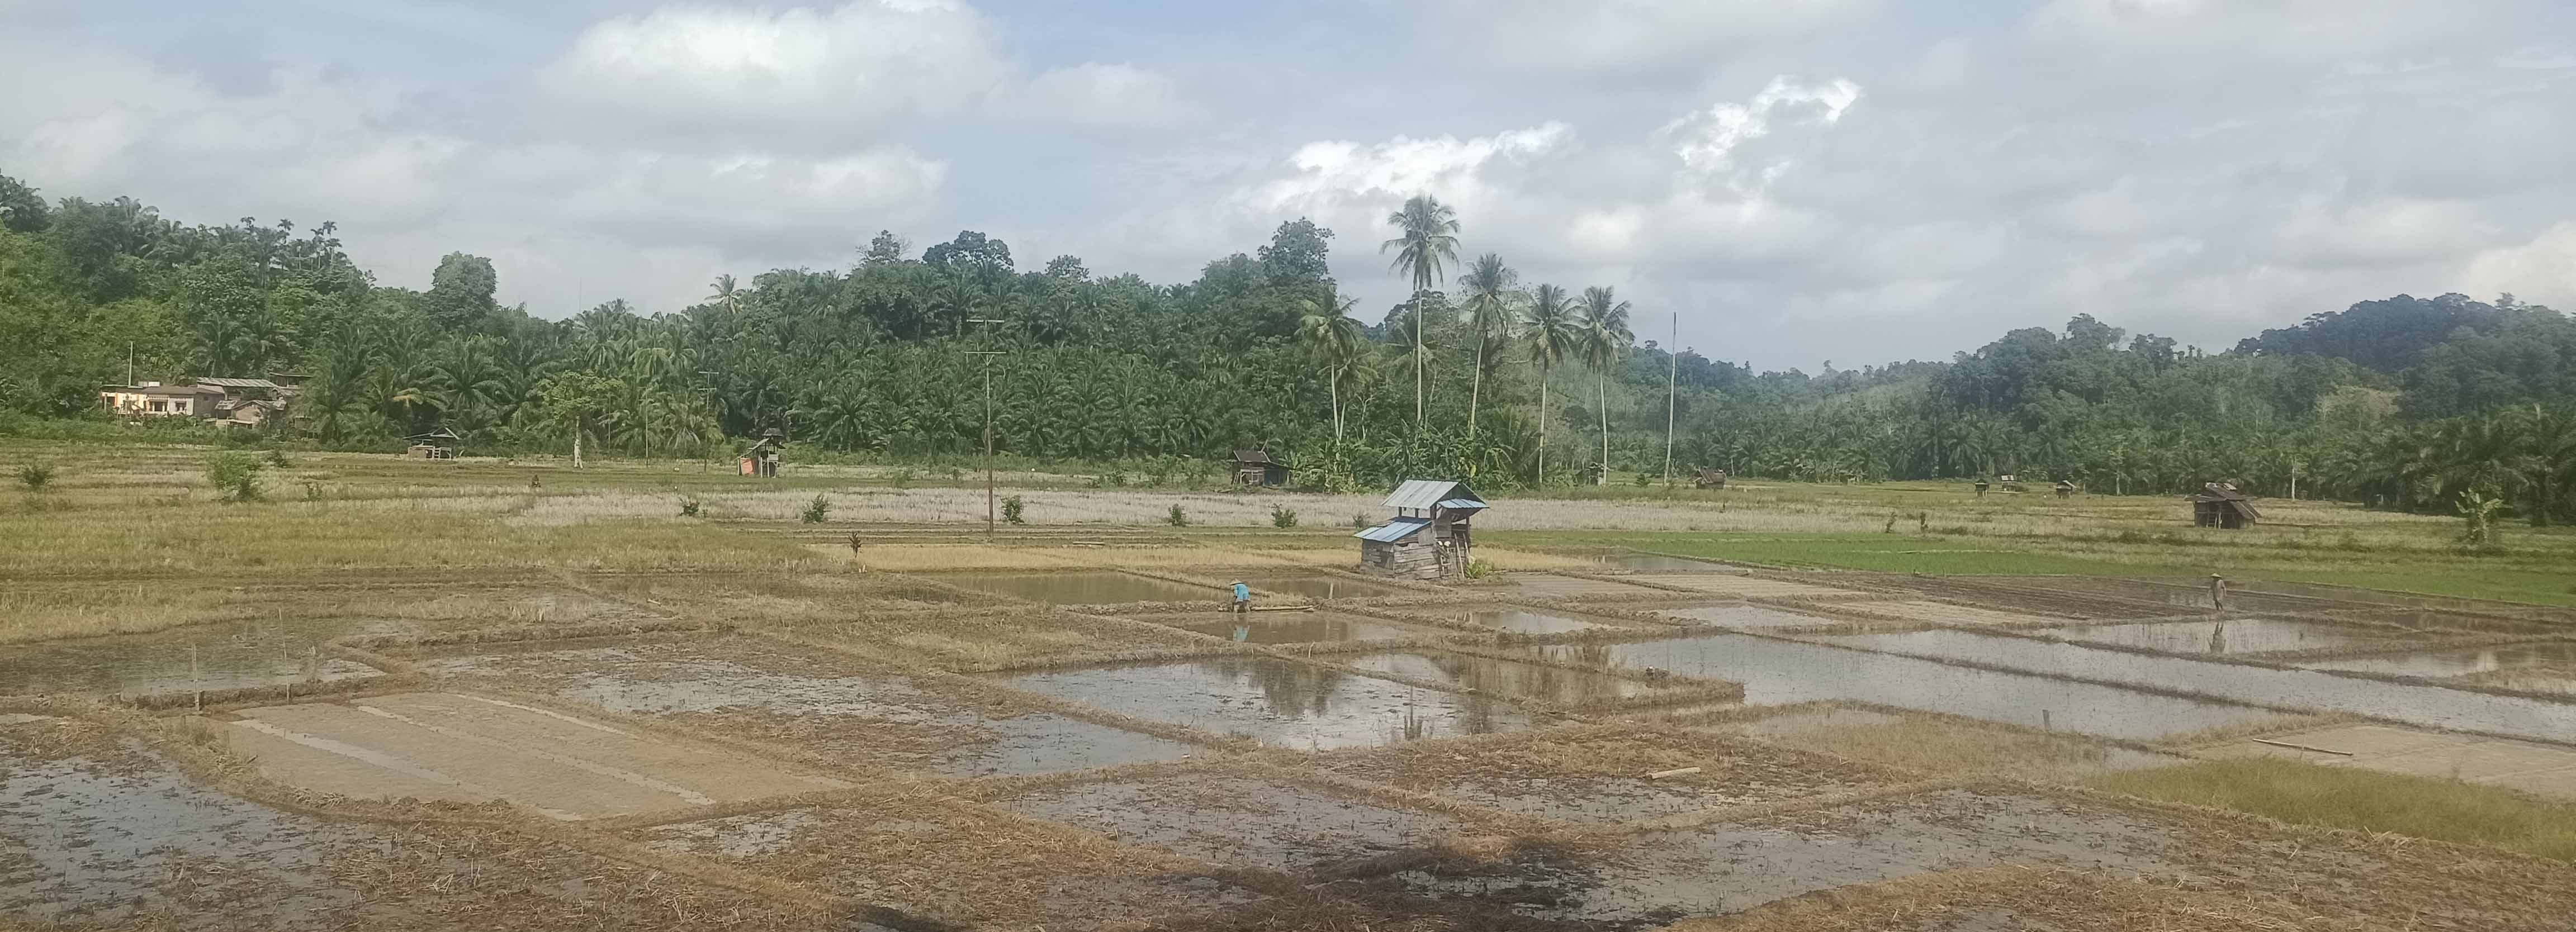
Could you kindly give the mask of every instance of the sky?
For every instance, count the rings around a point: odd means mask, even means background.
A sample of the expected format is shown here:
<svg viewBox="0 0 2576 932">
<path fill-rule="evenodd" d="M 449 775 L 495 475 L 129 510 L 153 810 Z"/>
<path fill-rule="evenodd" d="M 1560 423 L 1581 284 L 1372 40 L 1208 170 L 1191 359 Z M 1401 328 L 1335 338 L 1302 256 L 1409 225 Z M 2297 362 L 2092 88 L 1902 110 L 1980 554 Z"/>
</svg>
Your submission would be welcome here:
<svg viewBox="0 0 2576 932">
<path fill-rule="evenodd" d="M 1388 212 L 1424 192 L 1458 209 L 1463 260 L 1496 251 L 1530 283 L 1612 287 L 1633 305 L 1638 335 L 1771 370 L 1947 358 L 2020 326 L 2059 327 L 2075 313 L 2217 350 L 2259 330 L 2399 292 L 2576 305 L 2576 5 L 2557 0 L 1194 0 L 863 0 L 834 6 L 371 0 L 0 0 L 0 170 L 57 197 L 135 197 L 182 221 L 336 221 L 353 258 L 389 285 L 423 288 L 440 256 L 458 250 L 494 259 L 503 300 L 555 318 L 616 297 L 662 312 L 701 300 L 718 274 L 845 266 L 878 229 L 893 229 L 920 249 L 971 228 L 1006 240 L 1024 270 L 1070 252 L 1094 271 L 1178 284 L 1302 215 L 1335 230 L 1333 271 L 1372 322 L 1406 289 L 1380 252 Z"/>
</svg>

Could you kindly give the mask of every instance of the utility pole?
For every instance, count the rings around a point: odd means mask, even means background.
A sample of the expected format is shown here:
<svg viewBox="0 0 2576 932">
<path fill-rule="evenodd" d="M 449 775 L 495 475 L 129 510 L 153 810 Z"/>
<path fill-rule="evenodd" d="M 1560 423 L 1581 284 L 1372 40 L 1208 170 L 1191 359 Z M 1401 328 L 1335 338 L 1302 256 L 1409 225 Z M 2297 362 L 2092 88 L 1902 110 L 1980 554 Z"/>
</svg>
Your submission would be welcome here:
<svg viewBox="0 0 2576 932">
<path fill-rule="evenodd" d="M 1674 444 L 1675 414 L 1677 406 L 1677 375 L 1679 350 L 1672 347 L 1678 347 L 1678 311 L 1672 314 L 1672 341 L 1666 346 L 1670 365 L 1668 376 L 1668 404 L 1667 447 L 1663 473 L 1666 484 L 1671 485 L 1673 478 L 1672 464 Z"/>
<path fill-rule="evenodd" d="M 996 534 L 993 407 L 991 372 L 992 357 L 1008 354 L 1001 350 L 967 350 L 968 355 L 983 357 L 984 406 L 984 456 L 987 484 L 987 537 Z M 965 318 L 961 323 L 972 323 L 997 325 L 1007 323 L 1004 319 L 982 318 Z"/>
<path fill-rule="evenodd" d="M 129 358 L 127 386 L 133 386 L 135 382 L 135 341 L 129 341 Z"/>
</svg>

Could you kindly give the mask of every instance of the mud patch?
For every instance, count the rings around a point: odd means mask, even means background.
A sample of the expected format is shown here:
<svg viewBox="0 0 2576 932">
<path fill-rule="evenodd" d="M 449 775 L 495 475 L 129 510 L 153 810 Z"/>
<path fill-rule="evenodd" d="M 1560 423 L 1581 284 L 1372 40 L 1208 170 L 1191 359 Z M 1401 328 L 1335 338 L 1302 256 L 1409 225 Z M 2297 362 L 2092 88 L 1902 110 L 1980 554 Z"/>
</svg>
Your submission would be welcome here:
<svg viewBox="0 0 2576 932">
<path fill-rule="evenodd" d="M 407 621 L 336 619 L 282 622 L 249 622 L 199 626 L 173 632 L 14 645 L 0 651 L 0 693 L 82 693 L 135 696 L 333 681 L 382 675 L 372 667 L 326 655 L 324 643 L 345 635 L 412 633 L 421 629 Z"/>
<path fill-rule="evenodd" d="M 1508 584 L 1523 594 L 1545 597 L 1597 596 L 1635 596 L 1652 595 L 1664 590 L 1605 580 L 1526 573 L 1513 573 L 1507 579 Z"/>
<path fill-rule="evenodd" d="M 1659 575 L 1651 578 L 1658 585 L 1686 589 L 1738 598 L 1825 598 L 1867 596 L 1873 593 L 1839 587 L 1745 576 L 1719 575 Z"/>
<path fill-rule="evenodd" d="M 1408 746 L 1329 756 L 1318 763 L 1335 773 L 1504 811 L 1576 823 L 1613 823 L 1663 817 L 1715 807 L 1781 801 L 1850 791 L 1867 784 L 1893 781 L 1891 774 L 1777 747 L 1723 738 L 1707 731 L 1661 729 L 1584 739 L 1478 742 L 1466 747 Z"/>
<path fill-rule="evenodd" d="M 1453 608 L 1427 607 L 1401 609 L 1407 614 L 1450 624 L 1518 634 L 1543 635 L 1615 629 L 1623 627 L 1610 622 L 1587 619 L 1569 614 L 1501 605 L 1479 605 Z"/>
<path fill-rule="evenodd" d="M 758 639 L 734 638 L 713 641 L 489 653 L 421 660 L 422 670 L 538 691 L 616 711 L 655 716 L 715 732 L 770 741 L 868 768 L 968 776 L 1042 773 L 1180 758 L 1195 750 L 1186 744 L 1047 712 L 1013 707 L 947 693 L 900 675 L 853 670 Z"/>
<path fill-rule="evenodd" d="M 1422 846 L 1461 830 L 1460 822 L 1447 816 L 1392 808 L 1342 798 L 1295 784 L 1228 777 L 1180 777 L 1144 782 L 1097 783 L 1032 792 L 1004 801 L 1001 806 L 1037 817 L 1077 825 L 1122 842 L 1154 846 L 1203 860 L 1300 873 L 1322 864 L 1371 857 L 1399 849 Z"/>
<path fill-rule="evenodd" d="M 1526 649 L 1557 661 L 1633 669 L 1648 668 L 1742 683 L 1746 704 L 1781 705 L 1820 700 L 1842 700 L 1942 712 L 2033 727 L 2043 726 L 2111 737 L 2143 740 L 2272 717 L 2271 711 L 2227 703 L 2189 700 L 2026 674 L 1972 669 L 1920 659 L 1740 635 L 1721 634 L 1616 644 L 1553 645 Z"/>
<path fill-rule="evenodd" d="M 1653 612 L 1656 616 L 1679 623 L 1729 629 L 1783 629 L 1830 626 L 1849 623 L 1837 619 L 1801 614 L 1756 605 L 1721 605 L 1714 606 L 1660 609 Z"/>
<path fill-rule="evenodd" d="M 999 573 L 940 576 L 924 576 L 955 586 L 1009 597 L 1062 605 L 1097 605 L 1142 602 L 1201 601 L 1215 603 L 1227 598 L 1223 590 L 1212 587 L 1201 587 L 1113 571 L 1082 571 L 1054 573 Z"/>
<path fill-rule="evenodd" d="M 1743 572 L 1736 568 L 1715 562 L 1629 551 L 1617 551 L 1603 554 L 1593 558 L 1593 562 L 1604 567 L 1654 573 L 1732 573 Z"/>
<path fill-rule="evenodd" d="M 991 676 L 1004 685 L 1134 716 L 1294 749 L 1315 749 L 1385 744 L 1424 738 L 1518 730 L 1532 726 L 1531 715 L 1492 699 L 1418 688 L 1338 670 L 1264 657 L 1118 665 Z"/>
<path fill-rule="evenodd" d="M 1196 621 L 1160 620 L 1156 622 L 1183 630 L 1224 638 L 1238 643 L 1281 644 L 1413 639 L 1437 636 L 1438 632 L 1430 632 L 1359 616 L 1317 612 L 1267 612 L 1247 614 L 1238 618 L 1230 613 L 1215 621 Z"/>
<path fill-rule="evenodd" d="M 1259 574 L 1239 577 L 1248 585 L 1257 590 L 1316 600 L 1384 597 L 1413 594 L 1413 590 L 1322 574 Z"/>
</svg>

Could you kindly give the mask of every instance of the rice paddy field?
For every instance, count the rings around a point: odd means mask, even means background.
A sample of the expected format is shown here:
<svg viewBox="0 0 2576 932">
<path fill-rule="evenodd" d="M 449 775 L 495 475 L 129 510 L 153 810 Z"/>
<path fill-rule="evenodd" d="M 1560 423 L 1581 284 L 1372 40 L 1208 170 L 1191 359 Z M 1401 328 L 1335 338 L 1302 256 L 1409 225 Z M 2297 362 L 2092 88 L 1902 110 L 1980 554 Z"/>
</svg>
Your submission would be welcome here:
<svg viewBox="0 0 2576 932">
<path fill-rule="evenodd" d="M 815 467 L 760 481 L 698 463 L 515 461 L 286 453 L 265 470 L 261 501 L 221 502 L 204 477 L 208 449 L 0 443 L 0 477 L 52 463 L 50 485 L 0 489 L 0 929 L 1717 930 L 2565 930 L 2576 897 L 2576 535 L 2515 527 L 2498 548 L 2460 550 L 2451 519 L 2273 500 L 2250 531 L 2194 529 L 2179 497 L 1986 495 L 1940 483 L 1680 489 L 1626 485 L 1487 497 L 1473 578 L 1430 583 L 1361 574 L 1350 524 L 1381 516 L 1376 497 L 1123 486 L 1071 472 L 1003 476 L 1026 521 L 986 530 L 981 485 L 894 468 Z M 1255 612 L 1223 611 L 1235 580 L 1254 589 Z"/>
</svg>

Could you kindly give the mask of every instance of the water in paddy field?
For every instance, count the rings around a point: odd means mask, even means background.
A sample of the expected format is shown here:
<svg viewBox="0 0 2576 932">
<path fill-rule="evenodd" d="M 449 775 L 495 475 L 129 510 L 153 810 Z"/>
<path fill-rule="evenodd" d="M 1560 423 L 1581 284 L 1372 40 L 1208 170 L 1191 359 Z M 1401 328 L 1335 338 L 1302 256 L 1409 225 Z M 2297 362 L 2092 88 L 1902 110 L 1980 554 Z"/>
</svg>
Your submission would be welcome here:
<svg viewBox="0 0 2576 932">
<path fill-rule="evenodd" d="M 1637 552 L 1609 552 L 1593 558 L 1593 562 L 1608 567 L 1645 572 L 1741 572 L 1733 568 L 1713 562 Z"/>
<path fill-rule="evenodd" d="M 1338 670 L 1264 657 L 1135 664 L 993 675 L 1003 685 L 1151 720 L 1192 727 L 1218 735 L 1245 735 L 1267 745 L 1299 749 L 1316 749 L 1388 744 L 1413 739 L 1522 730 L 1533 723 L 1526 713 L 1492 699 L 1419 688 Z"/>
<path fill-rule="evenodd" d="M 2402 644 L 2405 632 L 2290 619 L 2242 618 L 2219 621 L 2173 621 L 2069 626 L 2035 629 L 2031 632 L 2070 640 L 2114 644 L 2161 652 L 2193 654 L 2233 654 L 2349 648 Z"/>
<path fill-rule="evenodd" d="M 1514 698 L 1539 700 L 1563 705 L 1583 705 L 1674 692 L 1677 685 L 1660 685 L 1622 677 L 1546 665 L 1433 651 L 1408 651 L 1372 654 L 1343 661 L 1354 668 L 1390 674 L 1447 686 Z"/>
<path fill-rule="evenodd" d="M 1151 845 L 1210 861 L 1291 871 L 1423 845 L 1463 830 L 1461 823 L 1440 814 L 1388 808 L 1289 783 L 1228 777 L 1197 776 L 1146 781 L 1098 783 L 1035 790 L 1000 803 L 1003 808 L 1083 827 L 1126 843 Z"/>
<path fill-rule="evenodd" d="M 1693 608 L 1659 609 L 1653 614 L 1677 622 L 1723 628 L 1751 629 L 1813 627 L 1848 623 L 1835 619 L 1800 614 L 1755 605 L 1723 605 Z"/>
<path fill-rule="evenodd" d="M 943 578 L 952 585 L 1013 597 L 1061 605 L 1078 605 L 1157 601 L 1230 601 L 1230 597 L 1223 589 L 1190 585 L 1112 571 L 1087 571 L 1064 573 L 1006 573 L 965 575 Z"/>
<path fill-rule="evenodd" d="M 2501 647 L 2423 651 L 2301 662 L 2299 666 L 2310 669 L 2350 671 L 2437 678 L 2551 665 L 2576 668 L 2576 642 L 2556 642 Z"/>
<path fill-rule="evenodd" d="M 2266 705 L 2348 712 L 2429 726 L 2560 741 L 2576 740 L 2576 705 L 2340 676 L 2308 670 L 2283 670 L 2152 655 L 1957 631 L 1938 630 L 1905 633 L 1813 636 L 1806 640 L 1883 651 L 1959 659 L 2036 672 L 2159 687 Z"/>
<path fill-rule="evenodd" d="M 196 626 L 169 632 L 8 646 L 0 649 L 0 693 L 90 693 L 136 695 L 216 690 L 342 679 L 379 675 L 374 668 L 316 652 L 325 642 L 344 635 L 390 633 L 400 630 L 400 623 L 333 619 L 244 622 Z"/>
<path fill-rule="evenodd" d="M 1296 574 L 1292 575 L 1247 576 L 1240 578 L 1252 588 L 1269 592 L 1312 599 L 1372 598 L 1407 594 L 1408 590 L 1385 585 L 1318 574 Z"/>
<path fill-rule="evenodd" d="M 1431 633 L 1389 623 L 1351 616 L 1305 612 L 1249 613 L 1239 619 L 1228 611 L 1217 620 L 1183 623 L 1159 622 L 1177 628 L 1245 643 L 1275 644 L 1385 640 L 1425 637 Z"/>
<path fill-rule="evenodd" d="M 1448 619 L 1476 626 L 1523 634 L 1553 634 L 1613 627 L 1602 623 L 1544 611 L 1506 607 L 1483 606 L 1450 610 L 1431 608 L 1414 610 L 1417 614 Z"/>
<path fill-rule="evenodd" d="M 1526 649 L 1553 659 L 1629 668 L 1659 668 L 1678 674 L 1743 683 L 1746 704 L 1771 705 L 1820 700 L 1849 700 L 1955 714 L 2013 724 L 2140 740 L 2269 718 L 2276 713 L 2230 703 L 2189 700 L 2025 674 L 1970 669 L 1926 660 L 1732 634 L 1714 634 L 1615 644 L 1553 645 Z"/>
</svg>

